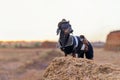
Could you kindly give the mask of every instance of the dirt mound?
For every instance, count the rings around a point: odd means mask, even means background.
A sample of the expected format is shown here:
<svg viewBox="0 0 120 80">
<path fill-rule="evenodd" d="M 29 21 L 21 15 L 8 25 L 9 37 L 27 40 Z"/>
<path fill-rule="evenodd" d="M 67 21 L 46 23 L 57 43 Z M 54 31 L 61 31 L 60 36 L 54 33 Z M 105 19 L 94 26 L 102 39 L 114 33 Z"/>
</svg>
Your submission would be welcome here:
<svg viewBox="0 0 120 80">
<path fill-rule="evenodd" d="M 56 57 L 47 68 L 44 73 L 43 78 L 43 80 L 120 80 L 120 69 L 116 69 L 113 67 L 110 66 L 112 65 L 99 65 L 95 63 L 93 62 L 95 61 L 84 59 L 79 58 L 67 57 Z"/>
<path fill-rule="evenodd" d="M 113 31 L 108 34 L 107 37 L 105 47 L 106 50 L 113 50 L 117 51 L 115 50 L 120 51 L 120 30 L 116 30 L 118 31 Z"/>
</svg>

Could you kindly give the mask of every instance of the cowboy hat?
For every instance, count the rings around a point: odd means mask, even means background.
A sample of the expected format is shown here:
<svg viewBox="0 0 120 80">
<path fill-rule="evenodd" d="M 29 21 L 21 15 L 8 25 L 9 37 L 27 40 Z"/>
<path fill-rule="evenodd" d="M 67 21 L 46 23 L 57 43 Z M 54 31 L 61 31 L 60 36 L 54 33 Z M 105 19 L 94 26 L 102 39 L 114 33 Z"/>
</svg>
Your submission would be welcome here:
<svg viewBox="0 0 120 80">
<path fill-rule="evenodd" d="M 61 23 L 62 22 L 69 22 L 65 20 L 67 19 L 62 19 Z"/>
</svg>

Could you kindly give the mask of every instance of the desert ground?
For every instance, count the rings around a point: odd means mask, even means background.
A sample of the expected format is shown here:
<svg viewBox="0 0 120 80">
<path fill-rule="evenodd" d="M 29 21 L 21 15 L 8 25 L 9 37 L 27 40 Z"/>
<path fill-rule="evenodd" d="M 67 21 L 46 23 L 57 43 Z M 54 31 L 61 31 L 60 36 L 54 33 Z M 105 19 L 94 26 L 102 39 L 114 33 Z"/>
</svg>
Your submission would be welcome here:
<svg viewBox="0 0 120 80">
<path fill-rule="evenodd" d="M 5 49 L 0 49 L 0 80 L 41 80 L 41 77 L 43 73 L 46 68 L 50 63 L 53 59 L 53 58 L 58 57 L 64 56 L 64 53 L 58 49 L 56 48 L 50 48 L 48 49 L 40 48 L 22 49 L 16 49 L 10 48 L 12 49 L 5 48 L 7 49 L 3 48 Z M 120 51 L 107 51 L 103 49 L 105 48 L 94 48 L 94 62 L 100 64 L 112 64 L 114 67 L 119 68 L 120 68 L 120 60 L 119 62 L 120 55 Z"/>
</svg>

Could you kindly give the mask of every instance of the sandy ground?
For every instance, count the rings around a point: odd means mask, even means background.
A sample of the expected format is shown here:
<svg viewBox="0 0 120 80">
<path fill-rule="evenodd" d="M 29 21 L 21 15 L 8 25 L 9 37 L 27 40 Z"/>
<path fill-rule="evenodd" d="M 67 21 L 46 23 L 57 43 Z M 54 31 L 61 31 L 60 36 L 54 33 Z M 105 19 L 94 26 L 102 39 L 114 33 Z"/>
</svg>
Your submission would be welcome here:
<svg viewBox="0 0 120 80">
<path fill-rule="evenodd" d="M 42 73 L 44 70 L 54 57 L 64 56 L 62 52 L 58 49 L 0 49 L 0 80 L 40 80 Z M 102 64 L 113 64 L 115 67 L 120 68 L 119 65 L 120 67 L 120 62 L 119 60 L 120 56 L 120 52 L 110 51 L 106 51 L 102 48 L 94 48 L 94 59 L 95 63 Z"/>
<path fill-rule="evenodd" d="M 96 63 L 92 60 L 85 59 L 81 58 L 74 58 L 70 56 L 68 57 L 58 57 L 54 58 L 49 66 L 48 66 L 43 75 L 43 80 L 120 80 L 120 69 L 116 68 L 109 64 L 110 65 L 105 64 L 101 64 L 101 65 L 97 63 Z"/>
<path fill-rule="evenodd" d="M 113 64 L 115 66 L 120 68 L 120 60 L 119 62 L 120 58 L 120 51 L 115 52 L 117 51 L 107 51 L 102 48 L 94 48 L 95 53 L 94 54 L 94 60 L 96 63 L 103 64 Z"/>
</svg>

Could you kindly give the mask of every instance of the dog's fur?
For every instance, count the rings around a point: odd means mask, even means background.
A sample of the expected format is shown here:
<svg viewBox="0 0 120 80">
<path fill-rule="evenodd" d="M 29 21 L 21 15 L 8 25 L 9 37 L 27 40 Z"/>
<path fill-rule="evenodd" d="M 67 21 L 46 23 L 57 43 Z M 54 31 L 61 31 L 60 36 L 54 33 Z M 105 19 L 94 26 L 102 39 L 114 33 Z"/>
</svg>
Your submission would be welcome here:
<svg viewBox="0 0 120 80">
<path fill-rule="evenodd" d="M 68 31 L 67 33 L 61 30 L 59 40 L 60 48 L 65 54 L 66 57 L 68 54 L 72 54 L 73 57 L 76 57 L 76 53 L 78 56 L 78 58 L 84 58 L 84 53 L 87 59 L 93 59 L 93 48 L 90 42 L 86 40 L 84 36 L 83 35 L 79 36 L 76 37 L 76 38 L 78 41 L 78 45 L 79 46 L 75 47 L 76 42 L 75 44 L 75 40 L 76 39 L 72 38 L 75 39 L 71 41 L 73 41 L 73 44 L 71 45 L 67 45 L 66 47 L 67 42 L 68 44 L 69 38 L 70 37 L 71 37 L 70 33 Z M 81 50 L 81 48 L 84 43 L 86 48 L 84 49 L 86 50 Z M 83 38 L 83 41 L 80 40 Z M 71 36 L 73 37 L 75 36 Z"/>
</svg>

